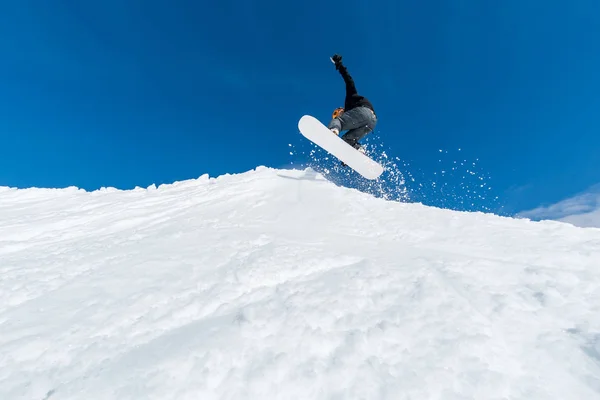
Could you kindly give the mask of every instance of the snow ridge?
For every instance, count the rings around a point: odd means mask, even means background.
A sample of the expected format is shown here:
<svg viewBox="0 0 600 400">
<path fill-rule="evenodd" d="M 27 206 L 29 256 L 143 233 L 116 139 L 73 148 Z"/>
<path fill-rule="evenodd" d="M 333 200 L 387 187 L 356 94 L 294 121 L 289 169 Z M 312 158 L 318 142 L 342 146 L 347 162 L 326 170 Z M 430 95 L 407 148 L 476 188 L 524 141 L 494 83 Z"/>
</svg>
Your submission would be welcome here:
<svg viewBox="0 0 600 400">
<path fill-rule="evenodd" d="M 90 192 L 76 189 L 0 189 L 0 399 L 402 399 L 600 399 L 600 230 L 580 228 L 557 222 L 535 222 L 480 213 L 466 213 L 392 201 L 338 186 L 311 170 L 280 170 L 261 167 L 247 173 L 199 179 L 126 191 L 107 189 Z"/>
</svg>

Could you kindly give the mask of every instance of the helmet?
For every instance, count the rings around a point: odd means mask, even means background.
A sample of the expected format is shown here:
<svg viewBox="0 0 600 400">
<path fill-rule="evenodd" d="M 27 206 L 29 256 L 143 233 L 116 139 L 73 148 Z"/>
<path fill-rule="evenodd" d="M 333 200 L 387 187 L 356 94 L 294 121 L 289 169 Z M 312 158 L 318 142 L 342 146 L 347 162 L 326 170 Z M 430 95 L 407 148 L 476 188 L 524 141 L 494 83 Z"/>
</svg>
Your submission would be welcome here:
<svg viewBox="0 0 600 400">
<path fill-rule="evenodd" d="M 340 116 L 344 113 L 344 109 L 343 107 L 339 107 L 335 109 L 332 114 L 332 118 L 336 118 Z"/>
</svg>

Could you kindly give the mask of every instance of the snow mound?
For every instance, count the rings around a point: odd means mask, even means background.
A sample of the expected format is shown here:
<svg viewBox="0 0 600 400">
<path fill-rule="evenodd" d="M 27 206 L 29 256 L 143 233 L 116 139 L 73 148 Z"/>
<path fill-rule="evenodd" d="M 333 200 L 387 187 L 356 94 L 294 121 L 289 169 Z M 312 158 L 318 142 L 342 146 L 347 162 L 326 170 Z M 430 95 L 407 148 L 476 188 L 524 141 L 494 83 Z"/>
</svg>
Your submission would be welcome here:
<svg viewBox="0 0 600 400">
<path fill-rule="evenodd" d="M 445 399 L 600 399 L 600 230 L 579 228 L 559 222 L 535 222 L 480 213 L 465 213 L 391 201 L 337 186 L 311 170 L 277 170 L 262 167 L 250 172 L 125 191 L 107 188 L 99 191 L 1 188 L 0 198 L 0 400 L 135 399 Z"/>
</svg>

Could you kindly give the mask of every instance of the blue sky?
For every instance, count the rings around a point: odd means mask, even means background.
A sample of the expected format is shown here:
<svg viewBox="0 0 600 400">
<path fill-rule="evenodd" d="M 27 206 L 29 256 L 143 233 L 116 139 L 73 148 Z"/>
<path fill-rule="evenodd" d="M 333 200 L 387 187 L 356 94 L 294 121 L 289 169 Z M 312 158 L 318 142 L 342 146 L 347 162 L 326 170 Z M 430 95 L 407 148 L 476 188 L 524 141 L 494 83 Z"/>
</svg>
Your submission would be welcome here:
<svg viewBox="0 0 600 400">
<path fill-rule="evenodd" d="M 327 121 L 333 109 L 343 103 L 344 85 L 328 56 L 340 52 L 360 91 L 374 103 L 380 122 L 370 140 L 383 143 L 388 155 L 402 159 L 400 170 L 416 179 L 408 183 L 416 201 L 458 208 L 448 193 L 464 195 L 465 167 L 453 175 L 444 175 L 445 192 L 437 191 L 441 174 L 457 161 L 476 164 L 477 176 L 484 176 L 490 195 L 469 206 L 473 209 L 486 207 L 500 213 L 513 213 L 556 203 L 583 192 L 600 182 L 600 51 L 600 2 L 585 0 L 570 3 L 508 0 L 500 3 L 443 1 L 404 2 L 390 1 L 257 2 L 125 1 L 82 2 L 78 1 L 4 3 L 0 17 L 0 91 L 0 186 L 79 187 L 92 190 L 106 185 L 125 189 L 210 175 L 241 172 L 260 166 L 286 167 L 302 162 L 302 151 L 290 156 L 289 144 L 298 149 L 306 145 L 297 130 L 297 120 L 306 113 Z"/>
</svg>

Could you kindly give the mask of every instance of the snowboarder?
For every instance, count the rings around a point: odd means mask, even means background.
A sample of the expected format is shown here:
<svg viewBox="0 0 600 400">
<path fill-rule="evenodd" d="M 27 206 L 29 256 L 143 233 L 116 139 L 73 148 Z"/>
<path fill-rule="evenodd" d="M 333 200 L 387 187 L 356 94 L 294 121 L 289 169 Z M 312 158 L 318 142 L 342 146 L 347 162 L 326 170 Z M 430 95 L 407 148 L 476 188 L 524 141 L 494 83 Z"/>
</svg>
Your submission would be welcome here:
<svg viewBox="0 0 600 400">
<path fill-rule="evenodd" d="M 344 141 L 360 151 L 364 153 L 364 149 L 358 141 L 363 138 L 369 133 L 373 131 L 377 122 L 377 118 L 373 106 L 369 100 L 363 96 L 359 95 L 355 86 L 353 79 L 349 74 L 346 67 L 342 63 L 342 55 L 336 54 L 331 57 L 331 60 L 343 78 L 346 86 L 346 94 L 344 107 L 335 108 L 333 115 L 328 127 L 334 134 L 339 135 L 341 131 L 347 130 L 347 132 L 341 137 Z"/>
</svg>

